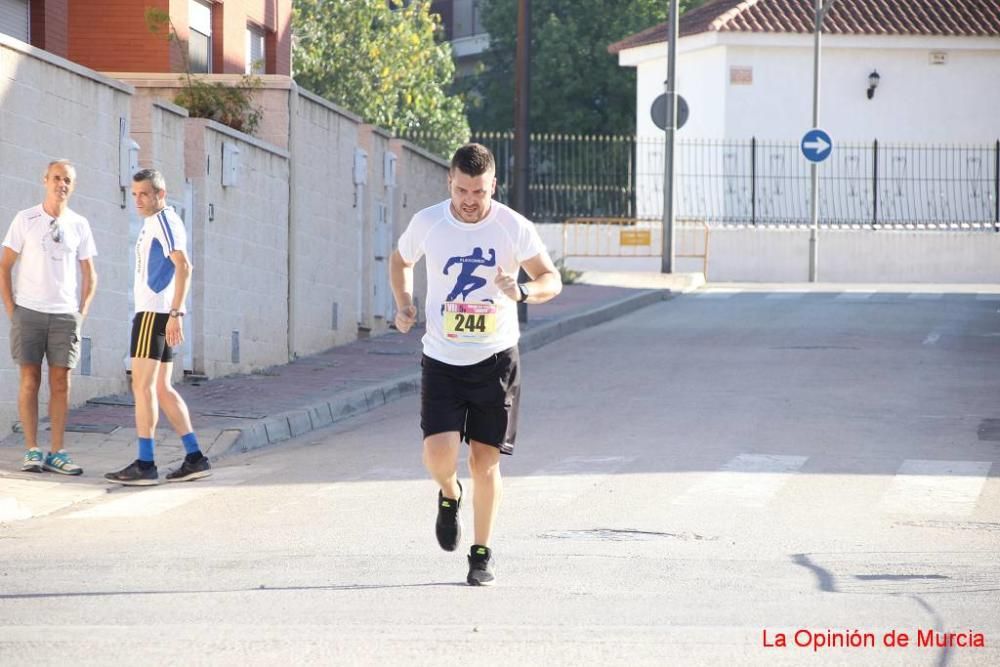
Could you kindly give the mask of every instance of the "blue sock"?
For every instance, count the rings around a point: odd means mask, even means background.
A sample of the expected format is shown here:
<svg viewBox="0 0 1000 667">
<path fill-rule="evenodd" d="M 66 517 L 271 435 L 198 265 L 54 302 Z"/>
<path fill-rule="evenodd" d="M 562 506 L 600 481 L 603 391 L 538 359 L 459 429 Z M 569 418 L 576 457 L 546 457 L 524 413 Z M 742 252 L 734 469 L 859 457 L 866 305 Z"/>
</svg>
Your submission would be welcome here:
<svg viewBox="0 0 1000 667">
<path fill-rule="evenodd" d="M 138 445 L 139 449 L 138 460 L 149 462 L 154 462 L 154 440 L 151 438 L 146 438 L 138 437 Z"/>
<path fill-rule="evenodd" d="M 198 453 L 200 450 L 197 438 L 194 432 L 183 435 L 181 439 L 187 454 L 191 454 Z"/>
</svg>

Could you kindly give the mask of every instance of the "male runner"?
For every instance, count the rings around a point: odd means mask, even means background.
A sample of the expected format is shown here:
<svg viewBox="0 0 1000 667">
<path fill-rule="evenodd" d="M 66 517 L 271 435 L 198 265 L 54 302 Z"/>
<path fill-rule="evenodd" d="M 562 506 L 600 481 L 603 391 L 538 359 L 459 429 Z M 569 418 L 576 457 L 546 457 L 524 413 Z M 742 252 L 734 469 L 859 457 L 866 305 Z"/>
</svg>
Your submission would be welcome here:
<svg viewBox="0 0 1000 667">
<path fill-rule="evenodd" d="M 451 552 L 459 546 L 461 531 L 458 510 L 465 496 L 457 477 L 457 458 L 462 440 L 470 445 L 469 468 L 473 480 L 474 542 L 468 555 L 468 585 L 492 585 L 495 579 L 491 543 L 493 528 L 502 493 L 500 454 L 513 454 L 520 387 L 517 302 L 544 303 L 561 292 L 561 278 L 531 222 L 492 198 L 496 185 L 494 157 L 485 146 L 470 143 L 457 150 L 452 159 L 448 179 L 450 199 L 416 213 L 400 239 L 390 261 L 391 283 L 397 308 L 395 326 L 404 334 L 416 323 L 417 313 L 413 301 L 413 265 L 424 256 L 426 262 L 428 289 L 426 300 L 427 329 L 423 338 L 421 420 L 424 465 L 439 486 L 436 534 L 440 547 Z M 516 277 L 522 267 L 532 280 L 518 284 Z M 446 275 L 454 263 L 462 267 L 456 279 Z"/>
</svg>

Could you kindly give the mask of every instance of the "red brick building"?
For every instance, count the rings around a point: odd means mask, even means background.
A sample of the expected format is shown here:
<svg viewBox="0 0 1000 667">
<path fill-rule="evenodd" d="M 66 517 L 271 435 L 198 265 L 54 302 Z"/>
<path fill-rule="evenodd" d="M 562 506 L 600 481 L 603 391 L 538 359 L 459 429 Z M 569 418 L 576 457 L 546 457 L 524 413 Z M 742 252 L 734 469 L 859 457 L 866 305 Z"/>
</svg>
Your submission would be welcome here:
<svg viewBox="0 0 1000 667">
<path fill-rule="evenodd" d="M 60 56 L 68 57 L 68 12 L 69 0 L 0 0 L 0 32 L 9 35 Z"/>
<path fill-rule="evenodd" d="M 157 8 L 168 14 L 178 36 L 188 44 L 192 71 L 218 73 L 245 73 L 252 69 L 259 73 L 291 76 L 291 0 L 0 0 L 0 30 L 48 51 L 99 71 L 134 72 L 180 72 L 184 67 L 180 50 L 167 42 L 163 32 L 155 34 L 150 31 L 145 15 L 147 8 Z"/>
</svg>

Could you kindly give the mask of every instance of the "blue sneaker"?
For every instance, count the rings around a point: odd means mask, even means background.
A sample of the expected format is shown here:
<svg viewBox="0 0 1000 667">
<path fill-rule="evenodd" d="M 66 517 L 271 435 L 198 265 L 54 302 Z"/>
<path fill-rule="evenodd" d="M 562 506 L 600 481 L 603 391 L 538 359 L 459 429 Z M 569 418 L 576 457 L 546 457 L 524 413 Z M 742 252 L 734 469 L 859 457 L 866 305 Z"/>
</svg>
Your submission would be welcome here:
<svg viewBox="0 0 1000 667">
<path fill-rule="evenodd" d="M 83 472 L 82 468 L 74 463 L 71 459 L 68 453 L 63 449 L 58 452 L 50 453 L 46 456 L 43 466 L 45 470 L 67 475 L 81 475 Z"/>
<path fill-rule="evenodd" d="M 43 455 L 40 449 L 36 447 L 25 451 L 22 467 L 22 471 L 40 473 L 43 471 Z"/>
</svg>

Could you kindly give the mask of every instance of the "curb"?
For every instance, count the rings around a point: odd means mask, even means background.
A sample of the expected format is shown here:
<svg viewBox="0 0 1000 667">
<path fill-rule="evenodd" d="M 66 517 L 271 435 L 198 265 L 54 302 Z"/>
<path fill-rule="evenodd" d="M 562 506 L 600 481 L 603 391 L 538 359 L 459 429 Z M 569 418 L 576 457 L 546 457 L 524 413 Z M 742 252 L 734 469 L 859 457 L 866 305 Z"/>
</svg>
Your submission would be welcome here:
<svg viewBox="0 0 1000 667">
<path fill-rule="evenodd" d="M 349 392 L 339 392 L 329 399 L 267 418 L 246 428 L 226 429 L 230 443 L 213 457 L 244 453 L 288 440 L 364 413 L 409 395 L 419 393 L 421 375 L 420 371 L 414 371 Z M 522 352 L 534 350 L 574 333 L 620 317 L 655 303 L 672 298 L 672 292 L 665 290 L 647 290 L 611 303 L 522 332 L 518 346 Z"/>
</svg>

